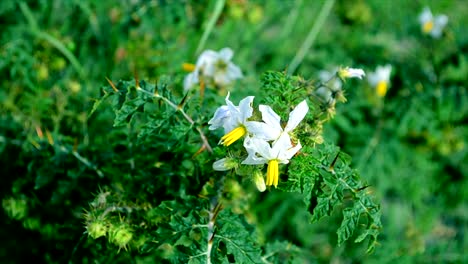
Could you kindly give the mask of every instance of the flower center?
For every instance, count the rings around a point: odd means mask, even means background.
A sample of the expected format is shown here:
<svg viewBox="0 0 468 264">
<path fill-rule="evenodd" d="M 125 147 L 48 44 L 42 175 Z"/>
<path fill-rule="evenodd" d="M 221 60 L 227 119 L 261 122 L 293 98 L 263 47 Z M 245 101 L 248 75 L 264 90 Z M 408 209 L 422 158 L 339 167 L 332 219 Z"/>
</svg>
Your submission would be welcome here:
<svg viewBox="0 0 468 264">
<path fill-rule="evenodd" d="M 215 67 L 217 72 L 224 72 L 226 71 L 228 66 L 226 62 L 220 59 L 221 60 L 216 61 Z"/>
<path fill-rule="evenodd" d="M 191 63 L 183 63 L 182 65 L 182 69 L 187 72 L 193 72 L 195 69 L 196 67 L 197 66 Z"/>
<path fill-rule="evenodd" d="M 276 188 L 278 184 L 279 175 L 278 160 L 274 159 L 275 160 L 270 160 L 268 163 L 267 169 L 266 186 L 269 186 L 274 185 L 275 187 Z"/>
<path fill-rule="evenodd" d="M 434 25 L 433 21 L 431 20 L 429 21 L 428 21 L 423 24 L 423 28 L 422 29 L 424 33 L 428 33 L 433 29 Z"/>
<path fill-rule="evenodd" d="M 228 133 L 222 137 L 219 143 L 219 144 L 223 144 L 225 146 L 229 146 L 240 138 L 244 136 L 247 132 L 245 127 L 243 126 L 239 126 Z"/>
<path fill-rule="evenodd" d="M 388 85 L 386 81 L 379 81 L 376 87 L 376 92 L 379 97 L 384 97 L 386 94 L 388 87 Z"/>
</svg>

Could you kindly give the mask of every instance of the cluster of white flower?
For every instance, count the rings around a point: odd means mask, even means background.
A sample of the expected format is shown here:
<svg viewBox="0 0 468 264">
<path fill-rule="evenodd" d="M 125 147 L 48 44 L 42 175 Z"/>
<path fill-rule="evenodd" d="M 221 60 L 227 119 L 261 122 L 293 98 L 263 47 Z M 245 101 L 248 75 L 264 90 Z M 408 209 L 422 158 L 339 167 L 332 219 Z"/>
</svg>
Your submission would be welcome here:
<svg viewBox="0 0 468 264">
<path fill-rule="evenodd" d="M 419 21 L 421 25 L 421 29 L 423 33 L 431 35 L 434 38 L 439 38 L 442 36 L 443 30 L 447 24 L 448 22 L 448 17 L 445 15 L 438 15 L 434 17 L 431 11 L 428 7 L 425 7 L 419 17 Z"/>
<path fill-rule="evenodd" d="M 205 50 L 199 57 L 191 72 L 184 78 L 184 90 L 187 91 L 194 86 L 199 84 L 202 79 L 205 82 L 211 82 L 215 85 L 220 86 L 226 86 L 230 84 L 235 80 L 243 77 L 240 68 L 231 62 L 234 52 L 229 48 L 223 48 L 218 52 L 211 50 Z"/>
<path fill-rule="evenodd" d="M 241 100 L 236 107 L 229 99 L 229 92 L 226 98 L 226 104 L 218 108 L 215 113 L 213 118 L 208 122 L 210 125 L 209 129 L 214 130 L 223 127 L 226 134 L 220 139 L 220 144 L 228 146 L 244 136 L 244 145 L 248 156 L 242 162 L 242 164 L 249 165 L 258 165 L 267 164 L 267 169 L 266 184 L 256 184 L 260 191 L 265 191 L 265 186 L 278 185 L 279 175 L 279 164 L 287 164 L 289 161 L 302 147 L 299 141 L 294 145 L 290 134 L 299 124 L 303 120 L 309 109 L 306 101 L 304 100 L 296 106 L 294 110 L 290 112 L 288 121 L 284 129 L 281 125 L 281 121 L 279 116 L 270 106 L 264 105 L 259 106 L 263 122 L 257 121 L 249 121 L 253 114 L 254 110 L 252 106 L 254 96 L 249 96 Z M 228 170 L 233 168 L 238 165 L 229 158 L 225 158 L 214 162 L 213 169 L 221 171 Z"/>
</svg>

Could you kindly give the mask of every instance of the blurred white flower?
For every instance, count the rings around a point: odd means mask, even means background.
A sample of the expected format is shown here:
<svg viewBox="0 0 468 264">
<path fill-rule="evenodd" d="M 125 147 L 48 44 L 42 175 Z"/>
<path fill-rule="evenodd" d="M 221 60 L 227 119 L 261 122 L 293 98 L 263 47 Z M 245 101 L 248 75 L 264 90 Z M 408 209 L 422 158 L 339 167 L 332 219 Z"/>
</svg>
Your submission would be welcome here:
<svg viewBox="0 0 468 264">
<path fill-rule="evenodd" d="M 225 131 L 225 135 L 221 138 L 220 143 L 226 146 L 229 146 L 247 133 L 246 125 L 250 122 L 246 120 L 251 117 L 253 113 L 252 103 L 254 99 L 254 96 L 250 96 L 246 97 L 240 101 L 239 106 L 235 106 L 229 99 L 229 92 L 225 100 L 227 104 L 218 108 L 215 113 L 212 119 L 207 123 L 210 124 L 209 130 L 214 130 L 218 128 L 223 127 Z"/>
<path fill-rule="evenodd" d="M 365 73 L 362 69 L 352 68 L 347 67 L 345 68 L 340 68 L 338 71 L 338 76 L 343 80 L 349 78 L 357 78 L 362 79 L 364 75 L 365 77 Z"/>
<path fill-rule="evenodd" d="M 296 147 L 292 145 L 290 137 L 287 133 L 283 133 L 277 141 L 272 146 L 266 141 L 262 139 L 248 136 L 244 142 L 244 146 L 248 153 L 248 157 L 241 164 L 256 165 L 267 164 L 267 169 L 266 186 L 274 185 L 277 188 L 279 177 L 279 164 L 287 164 L 289 161 L 302 147 L 299 141 Z"/>
<path fill-rule="evenodd" d="M 389 87 L 390 81 L 390 76 L 392 69 L 392 65 L 386 64 L 388 65 L 382 66 L 377 66 L 376 71 L 374 72 L 369 73 L 368 80 L 369 84 L 376 89 L 376 92 L 379 97 L 384 97 L 386 94 Z"/>
<path fill-rule="evenodd" d="M 216 86 L 226 86 L 230 84 L 235 80 L 243 77 L 242 73 L 239 67 L 232 63 L 231 60 L 233 56 L 233 51 L 229 48 L 223 48 L 218 52 L 211 50 L 204 51 L 199 57 L 195 66 L 195 69 L 184 78 L 184 90 L 186 91 L 199 83 L 201 78 L 205 81 L 213 82 Z"/>
<path fill-rule="evenodd" d="M 444 29 L 448 22 L 448 17 L 445 15 L 438 15 L 434 17 L 431 11 L 428 7 L 425 7 L 422 12 L 419 16 L 419 21 L 421 25 L 421 29 L 423 33 L 431 35 L 434 38 L 440 38 L 442 34 Z"/>
</svg>

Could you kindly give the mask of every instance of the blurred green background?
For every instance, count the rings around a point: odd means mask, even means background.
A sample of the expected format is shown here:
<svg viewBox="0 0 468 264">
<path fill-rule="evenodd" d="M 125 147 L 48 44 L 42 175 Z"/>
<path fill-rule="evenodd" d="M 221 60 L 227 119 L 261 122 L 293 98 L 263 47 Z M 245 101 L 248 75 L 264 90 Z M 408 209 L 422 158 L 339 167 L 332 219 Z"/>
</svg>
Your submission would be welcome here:
<svg viewBox="0 0 468 264">
<path fill-rule="evenodd" d="M 312 263 L 467 263 L 468 233 L 467 171 L 468 107 L 468 6 L 465 1 L 386 1 L 378 0 L 334 1 L 330 13 L 325 14 L 322 8 L 326 2 L 301 0 L 271 1 L 228 0 L 224 1 L 141 1 L 137 0 L 115 1 L 48 0 L 31 1 L 2 0 L 0 4 L 0 168 L 1 227 L 0 263 L 21 263 L 32 257 L 39 263 L 141 263 L 146 259 L 135 251 L 119 251 L 106 245 L 106 241 L 93 240 L 84 235 L 83 213 L 103 185 L 118 184 L 119 175 L 108 174 L 104 168 L 118 162 L 132 162 L 132 154 L 128 152 L 129 138 L 112 128 L 113 111 L 102 107 L 90 117 L 91 108 L 106 80 L 131 79 L 137 74 L 141 80 L 156 81 L 161 74 L 170 75 L 181 92 L 184 75 L 181 63 L 197 61 L 196 50 L 217 5 L 223 5 L 222 11 L 203 48 L 217 50 L 229 46 L 235 53 L 233 61 L 243 70 L 245 77 L 234 89 L 234 98 L 257 93 L 261 74 L 268 70 L 286 71 L 319 17 L 326 14 L 318 34 L 294 73 L 316 81 L 320 70 L 332 70 L 339 66 L 362 68 L 368 73 L 380 65 L 391 64 L 393 68 L 389 90 L 385 98 L 378 98 L 366 80 L 350 80 L 346 87 L 347 103 L 338 105 L 335 119 L 325 127 L 325 140 L 336 144 L 353 157 L 353 165 L 367 182 L 382 208 L 382 232 L 379 246 L 373 254 L 365 255 L 365 246 L 351 241 L 340 247 L 336 246 L 336 230 L 339 225 L 339 214 L 311 225 L 304 209 L 299 206 L 300 198 L 288 193 L 273 192 L 256 195 L 255 210 L 261 241 L 288 240 L 300 247 Z M 447 14 L 449 21 L 442 38 L 434 39 L 421 33 L 418 17 L 425 5 L 435 14 Z"/>
</svg>

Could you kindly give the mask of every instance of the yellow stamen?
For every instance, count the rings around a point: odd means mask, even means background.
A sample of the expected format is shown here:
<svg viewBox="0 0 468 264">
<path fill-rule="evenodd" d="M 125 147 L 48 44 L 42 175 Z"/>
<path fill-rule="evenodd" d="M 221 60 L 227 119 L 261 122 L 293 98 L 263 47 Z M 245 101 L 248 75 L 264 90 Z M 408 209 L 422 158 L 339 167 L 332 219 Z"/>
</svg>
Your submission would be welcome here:
<svg viewBox="0 0 468 264">
<path fill-rule="evenodd" d="M 228 146 L 230 145 L 245 135 L 247 131 L 246 130 L 244 126 L 240 126 L 234 129 L 230 132 L 223 136 L 220 141 L 219 144 L 223 144 L 224 146 Z"/>
<path fill-rule="evenodd" d="M 269 186 L 274 185 L 275 187 L 276 188 L 278 184 L 279 176 L 278 160 L 274 159 L 275 160 L 271 160 L 268 162 L 267 173 L 266 185 Z"/>
<path fill-rule="evenodd" d="M 428 21 L 424 23 L 422 29 L 424 33 L 428 33 L 433 29 L 434 25 L 433 21 Z"/>
<path fill-rule="evenodd" d="M 376 92 L 379 97 L 384 97 L 386 94 L 388 87 L 388 83 L 385 81 L 379 81 L 376 87 Z"/>
<path fill-rule="evenodd" d="M 187 72 L 191 72 L 195 70 L 196 66 L 195 64 L 187 63 L 183 63 L 182 66 L 183 70 Z"/>
</svg>

